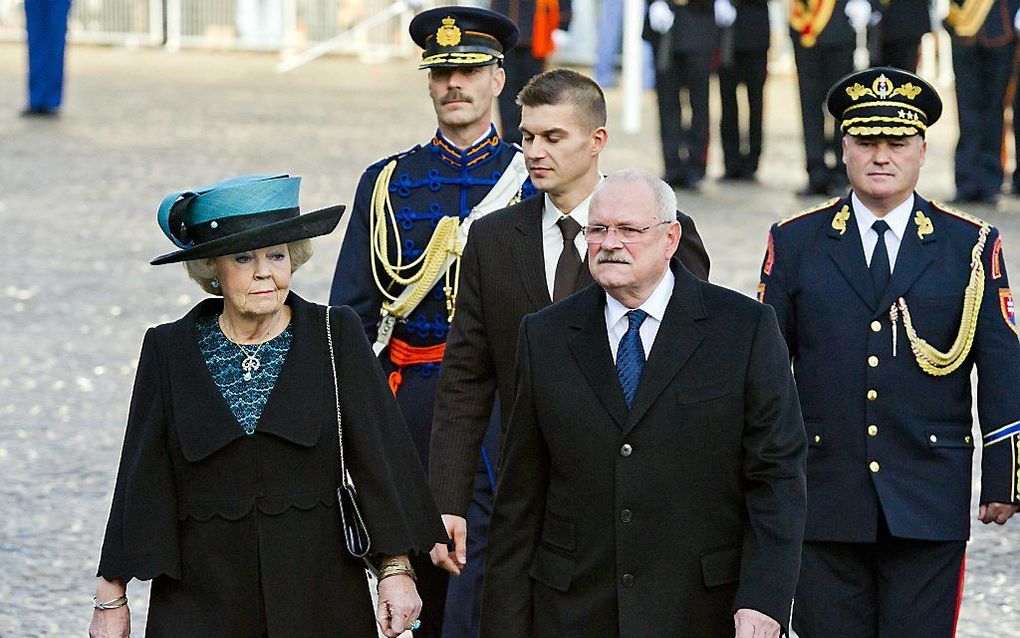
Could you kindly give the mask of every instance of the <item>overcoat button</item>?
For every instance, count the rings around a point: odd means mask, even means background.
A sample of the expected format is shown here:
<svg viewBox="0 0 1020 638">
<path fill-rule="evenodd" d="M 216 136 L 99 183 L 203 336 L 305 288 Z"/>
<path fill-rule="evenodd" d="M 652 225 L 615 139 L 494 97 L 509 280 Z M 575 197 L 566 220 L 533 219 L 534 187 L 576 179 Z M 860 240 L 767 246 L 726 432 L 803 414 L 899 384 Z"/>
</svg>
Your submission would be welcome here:
<svg viewBox="0 0 1020 638">
<path fill-rule="evenodd" d="M 620 449 L 620 454 L 624 457 L 629 457 L 633 450 L 632 446 L 629 444 L 624 444 Z"/>
<path fill-rule="evenodd" d="M 634 583 L 634 576 L 629 573 L 623 575 L 622 580 L 624 587 L 632 587 Z"/>
</svg>

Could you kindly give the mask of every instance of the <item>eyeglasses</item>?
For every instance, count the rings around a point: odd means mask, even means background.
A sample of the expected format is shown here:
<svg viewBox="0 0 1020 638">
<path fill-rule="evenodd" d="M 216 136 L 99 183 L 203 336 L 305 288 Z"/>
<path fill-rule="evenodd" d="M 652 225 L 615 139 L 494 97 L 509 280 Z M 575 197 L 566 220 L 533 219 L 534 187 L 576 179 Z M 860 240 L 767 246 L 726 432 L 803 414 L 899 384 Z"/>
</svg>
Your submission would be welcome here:
<svg viewBox="0 0 1020 638">
<path fill-rule="evenodd" d="M 582 227 L 586 242 L 590 244 L 597 244 L 603 242 L 607 237 L 610 230 L 615 230 L 618 238 L 622 243 L 631 243 L 639 241 L 644 238 L 646 233 L 651 229 L 664 225 L 671 224 L 671 221 L 664 221 L 641 228 L 624 225 L 616 226 L 594 225 L 589 225 Z"/>
</svg>

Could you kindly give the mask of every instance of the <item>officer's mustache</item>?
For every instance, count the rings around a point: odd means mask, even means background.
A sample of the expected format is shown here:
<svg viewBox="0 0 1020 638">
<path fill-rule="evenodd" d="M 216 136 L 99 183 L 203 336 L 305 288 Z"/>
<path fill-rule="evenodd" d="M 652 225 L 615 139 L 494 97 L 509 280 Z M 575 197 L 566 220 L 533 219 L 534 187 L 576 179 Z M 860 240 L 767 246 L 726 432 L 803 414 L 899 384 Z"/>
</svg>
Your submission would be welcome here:
<svg viewBox="0 0 1020 638">
<path fill-rule="evenodd" d="M 449 92 L 442 98 L 441 103 L 445 105 L 451 102 L 466 102 L 470 103 L 474 101 L 470 96 L 466 95 L 459 91 L 454 90 Z"/>
<path fill-rule="evenodd" d="M 621 254 L 603 250 L 596 255 L 596 260 L 597 264 L 610 263 L 629 264 L 630 262 Z"/>
</svg>

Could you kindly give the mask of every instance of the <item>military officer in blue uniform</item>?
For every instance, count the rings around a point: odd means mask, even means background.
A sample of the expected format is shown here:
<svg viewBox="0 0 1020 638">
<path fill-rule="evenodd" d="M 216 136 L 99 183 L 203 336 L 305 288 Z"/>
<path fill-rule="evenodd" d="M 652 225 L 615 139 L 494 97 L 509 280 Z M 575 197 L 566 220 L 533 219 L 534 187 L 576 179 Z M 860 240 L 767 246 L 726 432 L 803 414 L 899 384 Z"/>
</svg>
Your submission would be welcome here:
<svg viewBox="0 0 1020 638">
<path fill-rule="evenodd" d="M 956 86 L 957 109 L 959 121 L 959 137 L 955 153 L 956 203 L 997 204 L 1004 176 L 1001 154 L 1004 125 L 1003 109 L 1011 73 L 1016 42 L 1015 24 L 1020 23 L 1020 0 L 951 0 L 948 16 L 944 24 L 952 39 L 952 57 Z"/>
<path fill-rule="evenodd" d="M 924 199 L 914 191 L 926 149 L 924 131 L 938 119 L 943 105 L 934 89 L 914 74 L 884 66 L 849 75 L 831 88 L 826 106 L 840 124 L 852 193 L 772 226 L 759 287 L 760 298 L 774 307 L 793 362 L 808 440 L 808 513 L 801 571 L 793 613 L 793 627 L 801 638 L 937 638 L 953 636 L 962 586 L 965 546 L 969 536 L 972 456 L 978 439 L 982 442 L 980 521 L 1004 525 L 1020 504 L 1020 350 L 1014 302 L 1008 282 L 999 230 L 979 219 Z M 971 371 L 978 371 L 977 403 L 980 435 L 972 433 Z"/>
<path fill-rule="evenodd" d="M 517 41 L 517 28 L 508 18 L 489 10 L 466 7 L 442 7 L 419 13 L 410 24 L 411 38 L 424 50 L 419 68 L 428 70 L 429 88 L 439 126 L 431 141 L 376 162 L 361 177 L 333 281 L 329 303 L 350 305 L 359 315 L 387 374 L 423 464 L 427 468 L 435 388 L 450 322 L 455 311 L 458 282 L 458 259 L 470 224 L 478 217 L 534 194 L 519 147 L 501 140 L 492 124 L 493 101 L 504 87 L 503 54 Z M 447 577 L 425 555 L 413 559 L 424 604 L 418 636 L 440 636 Z"/>
</svg>

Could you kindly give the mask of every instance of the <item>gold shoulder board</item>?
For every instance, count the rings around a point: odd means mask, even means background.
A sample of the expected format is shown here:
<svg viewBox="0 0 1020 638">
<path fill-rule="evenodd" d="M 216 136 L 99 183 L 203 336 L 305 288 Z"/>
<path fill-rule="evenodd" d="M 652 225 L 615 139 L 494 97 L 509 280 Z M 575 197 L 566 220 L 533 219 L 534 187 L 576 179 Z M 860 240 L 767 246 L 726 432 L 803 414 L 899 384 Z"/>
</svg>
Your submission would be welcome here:
<svg viewBox="0 0 1020 638">
<path fill-rule="evenodd" d="M 837 197 L 829 200 L 823 203 L 806 209 L 780 221 L 777 225 L 782 226 L 788 223 L 806 216 L 823 211 L 830 208 L 835 204 L 841 200 Z"/>
</svg>

